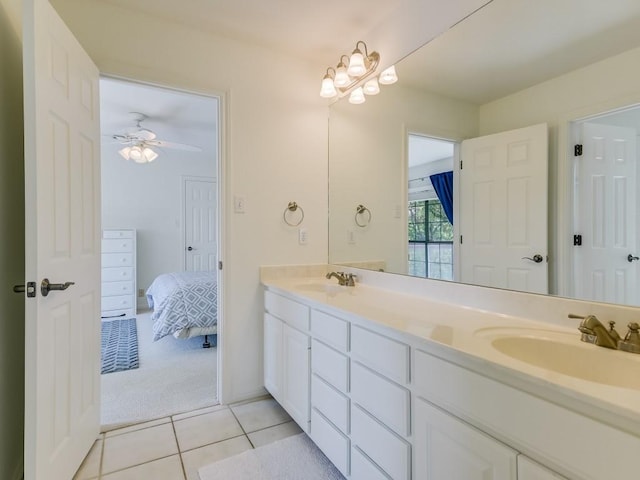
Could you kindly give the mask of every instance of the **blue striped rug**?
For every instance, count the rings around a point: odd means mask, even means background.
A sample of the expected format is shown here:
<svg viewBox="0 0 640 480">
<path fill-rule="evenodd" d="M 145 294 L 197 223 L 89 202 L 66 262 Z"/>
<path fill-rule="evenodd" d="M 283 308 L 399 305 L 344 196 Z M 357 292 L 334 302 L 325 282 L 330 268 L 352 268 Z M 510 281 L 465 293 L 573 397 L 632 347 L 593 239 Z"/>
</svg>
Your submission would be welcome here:
<svg viewBox="0 0 640 480">
<path fill-rule="evenodd" d="M 111 373 L 121 371 L 138 368 L 139 367 L 136 319 L 121 319 L 105 321 L 101 321 L 101 374 Z"/>
</svg>

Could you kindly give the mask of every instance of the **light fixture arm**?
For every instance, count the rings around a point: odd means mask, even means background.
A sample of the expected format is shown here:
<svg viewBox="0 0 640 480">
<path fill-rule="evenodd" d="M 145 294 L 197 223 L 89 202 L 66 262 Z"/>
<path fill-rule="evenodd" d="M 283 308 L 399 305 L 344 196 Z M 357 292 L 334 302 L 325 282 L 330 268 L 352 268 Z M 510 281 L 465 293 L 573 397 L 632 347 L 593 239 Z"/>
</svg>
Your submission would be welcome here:
<svg viewBox="0 0 640 480">
<path fill-rule="evenodd" d="M 363 53 L 358 49 L 358 45 L 361 44 L 364 46 L 364 57 L 367 58 L 369 57 L 367 46 L 365 42 L 361 40 L 359 40 L 358 42 L 357 40 L 356 46 L 353 52 L 351 53 L 354 53 L 358 52 Z"/>
<path fill-rule="evenodd" d="M 351 83 L 343 87 L 336 87 L 336 89 L 339 93 L 338 94 L 339 98 L 346 96 L 352 90 L 358 86 L 363 84 L 369 79 L 375 75 L 377 67 L 379 63 L 380 59 L 380 55 L 375 51 L 372 52 L 364 58 L 368 61 L 367 72 L 363 76 L 353 79 Z"/>
</svg>

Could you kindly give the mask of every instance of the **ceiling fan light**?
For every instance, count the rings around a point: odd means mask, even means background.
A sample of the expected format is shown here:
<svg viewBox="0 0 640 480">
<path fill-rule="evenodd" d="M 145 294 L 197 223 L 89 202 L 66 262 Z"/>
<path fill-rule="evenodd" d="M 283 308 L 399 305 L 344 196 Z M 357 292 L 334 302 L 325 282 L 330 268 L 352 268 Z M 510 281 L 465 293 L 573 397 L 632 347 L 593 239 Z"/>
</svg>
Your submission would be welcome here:
<svg viewBox="0 0 640 480">
<path fill-rule="evenodd" d="M 143 156 L 143 151 L 141 147 L 136 145 L 136 146 L 130 148 L 129 155 L 130 159 L 131 159 L 138 163 L 143 163 L 146 161 Z"/>
<path fill-rule="evenodd" d="M 130 159 L 130 155 L 131 147 L 126 146 L 117 152 L 126 160 L 128 160 Z"/>
<path fill-rule="evenodd" d="M 395 66 L 393 65 L 383 71 L 380 75 L 379 79 L 379 83 L 383 85 L 389 85 L 397 82 L 398 78 L 395 70 Z"/>
<path fill-rule="evenodd" d="M 155 160 L 158 156 L 158 155 L 155 151 L 148 147 L 143 148 L 143 156 L 146 161 L 147 162 L 151 162 Z"/>
<path fill-rule="evenodd" d="M 354 90 L 351 93 L 349 97 L 349 103 L 354 104 L 361 104 L 365 102 L 366 101 L 362 87 L 359 87 Z"/>
<path fill-rule="evenodd" d="M 368 95 L 374 95 L 379 94 L 380 90 L 378 82 L 376 78 L 373 78 L 369 80 L 364 84 L 364 93 Z"/>
<path fill-rule="evenodd" d="M 360 50 L 357 47 L 353 52 L 349 60 L 349 66 L 347 70 L 348 75 L 352 77 L 359 77 L 365 73 L 366 69 L 363 56 Z"/>
</svg>

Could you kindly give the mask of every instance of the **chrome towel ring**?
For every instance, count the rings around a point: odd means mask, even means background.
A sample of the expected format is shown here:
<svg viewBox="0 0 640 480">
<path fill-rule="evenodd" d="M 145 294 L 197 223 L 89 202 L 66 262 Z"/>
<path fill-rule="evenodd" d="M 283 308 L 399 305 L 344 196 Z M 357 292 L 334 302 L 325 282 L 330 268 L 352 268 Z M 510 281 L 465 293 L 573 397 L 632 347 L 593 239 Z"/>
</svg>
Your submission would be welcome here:
<svg viewBox="0 0 640 480">
<path fill-rule="evenodd" d="M 363 228 L 369 225 L 371 221 L 372 217 L 371 211 L 366 207 L 360 204 L 356 208 L 356 213 L 354 217 L 356 223 L 359 227 Z M 361 221 L 361 217 L 363 217 L 363 221 Z"/>
<path fill-rule="evenodd" d="M 294 200 L 293 202 L 289 202 L 283 213 L 283 219 L 286 224 L 290 226 L 299 226 L 304 219 L 304 212 L 301 206 L 299 206 Z M 288 212 L 294 213 L 299 210 L 300 212 L 300 219 L 296 222 L 291 222 L 287 217 Z"/>
</svg>

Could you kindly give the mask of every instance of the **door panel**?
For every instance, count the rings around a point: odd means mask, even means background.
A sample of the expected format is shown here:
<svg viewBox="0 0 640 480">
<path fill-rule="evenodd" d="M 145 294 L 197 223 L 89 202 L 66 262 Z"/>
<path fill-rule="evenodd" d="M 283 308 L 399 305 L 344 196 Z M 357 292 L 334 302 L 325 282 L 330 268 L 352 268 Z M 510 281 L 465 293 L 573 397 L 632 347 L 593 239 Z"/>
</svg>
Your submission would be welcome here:
<svg viewBox="0 0 640 480">
<path fill-rule="evenodd" d="M 461 148 L 462 168 L 460 172 L 460 228 L 462 242 L 460 246 L 460 278 L 461 282 L 539 293 L 548 293 L 547 244 L 547 175 L 548 163 L 547 128 L 546 123 L 520 129 L 463 141 Z M 544 261 L 537 263 L 522 257 L 533 258 L 535 254 L 542 255 Z"/>
<path fill-rule="evenodd" d="M 216 184 L 214 180 L 185 180 L 185 241 L 187 249 L 185 253 L 185 266 L 187 271 L 214 271 L 217 267 L 216 255 L 217 251 L 216 216 Z"/>
<path fill-rule="evenodd" d="M 38 289 L 36 298 L 27 298 L 25 305 L 26 338 L 25 353 L 25 480 L 67 480 L 72 477 L 99 433 L 100 289 L 100 227 L 98 70 L 46 0 L 24 1 L 24 31 L 25 173 L 26 279 L 38 284 L 46 277 L 53 283 L 76 282 L 69 289 L 42 295 Z"/>
</svg>

